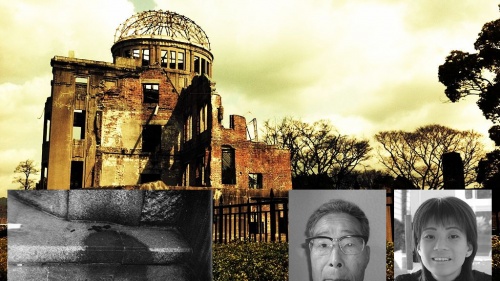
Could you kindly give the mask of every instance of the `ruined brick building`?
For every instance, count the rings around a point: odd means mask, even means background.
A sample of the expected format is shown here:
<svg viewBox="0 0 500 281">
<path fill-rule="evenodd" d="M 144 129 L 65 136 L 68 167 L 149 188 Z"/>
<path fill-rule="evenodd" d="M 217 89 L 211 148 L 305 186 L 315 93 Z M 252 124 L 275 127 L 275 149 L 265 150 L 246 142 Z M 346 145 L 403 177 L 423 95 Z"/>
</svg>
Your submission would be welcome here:
<svg viewBox="0 0 500 281">
<path fill-rule="evenodd" d="M 46 101 L 43 139 L 41 189 L 65 189 L 119 186 L 133 186 L 160 180 L 169 186 L 187 186 L 220 188 L 225 190 L 234 189 L 264 189 L 291 190 L 290 153 L 286 151 L 247 138 L 247 122 L 244 117 L 235 115 L 229 117 L 229 129 L 222 126 L 223 110 L 221 98 L 215 90 L 215 84 L 212 80 L 213 60 L 208 37 L 200 27 L 188 18 L 172 12 L 156 11 L 146 11 L 133 16 L 118 27 L 112 49 L 113 63 L 107 62 L 57 56 L 51 60 L 53 75 L 51 96 Z"/>
</svg>

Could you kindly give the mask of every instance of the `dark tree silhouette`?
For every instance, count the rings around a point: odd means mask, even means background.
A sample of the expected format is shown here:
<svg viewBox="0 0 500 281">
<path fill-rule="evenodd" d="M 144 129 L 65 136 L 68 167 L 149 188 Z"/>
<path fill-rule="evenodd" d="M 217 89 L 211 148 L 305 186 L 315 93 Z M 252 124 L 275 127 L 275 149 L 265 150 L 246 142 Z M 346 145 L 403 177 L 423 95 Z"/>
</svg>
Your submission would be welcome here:
<svg viewBox="0 0 500 281">
<path fill-rule="evenodd" d="M 35 166 L 33 160 L 26 160 L 21 162 L 20 162 L 16 168 L 15 168 L 14 172 L 24 174 L 21 176 L 16 176 L 13 181 L 14 183 L 18 183 L 21 185 L 21 189 L 29 190 L 30 189 L 34 188 L 35 184 L 35 180 L 31 178 L 33 177 L 32 176 L 37 174 L 39 171 Z"/>
<path fill-rule="evenodd" d="M 500 150 L 495 150 L 487 154 L 485 159 L 479 163 L 477 181 L 482 184 L 484 188 L 491 189 L 495 187 L 500 187 Z M 494 195 L 495 201 L 496 203 L 499 198 L 498 195 Z M 498 192 L 494 192 L 494 194 L 498 194 Z"/>
<path fill-rule="evenodd" d="M 355 138 L 339 134 L 327 120 L 321 120 L 310 124 L 288 117 L 278 122 L 272 122 L 268 120 L 264 124 L 264 142 L 283 148 L 289 149 L 291 154 L 291 161 L 292 175 L 295 184 L 294 189 L 299 185 L 303 187 L 314 186 L 325 188 L 343 188 L 348 176 L 364 161 L 368 159 L 368 154 L 371 149 L 368 140 L 359 140 Z"/>
<path fill-rule="evenodd" d="M 465 181 L 466 185 L 473 183 L 476 178 L 476 168 L 480 159 L 484 156 L 483 145 L 480 141 L 481 135 L 473 131 L 460 131 L 439 125 L 429 125 L 417 128 L 414 132 L 396 131 L 386 131 L 380 132 L 375 135 L 375 139 L 380 143 L 378 150 L 378 154 L 380 162 L 391 174 L 397 177 L 401 183 L 408 188 L 416 187 L 422 189 L 440 189 L 443 185 L 442 160 L 442 155 L 447 152 L 456 152 L 460 153 L 464 165 Z M 410 181 L 405 184 L 404 181 Z"/>
<path fill-rule="evenodd" d="M 470 96 L 478 96 L 477 104 L 487 119 L 492 121 L 494 124 L 489 131 L 490 138 L 495 141 L 497 147 L 495 151 L 489 153 L 487 158 L 482 161 L 478 173 L 478 182 L 482 183 L 484 187 L 500 186 L 500 173 L 498 167 L 500 160 L 500 114 L 500 18 L 484 25 L 474 45 L 476 52 L 470 53 L 456 50 L 452 51 L 446 59 L 444 64 L 439 67 L 439 81 L 446 86 L 445 93 L 451 102 L 456 102 L 465 97 Z"/>
</svg>

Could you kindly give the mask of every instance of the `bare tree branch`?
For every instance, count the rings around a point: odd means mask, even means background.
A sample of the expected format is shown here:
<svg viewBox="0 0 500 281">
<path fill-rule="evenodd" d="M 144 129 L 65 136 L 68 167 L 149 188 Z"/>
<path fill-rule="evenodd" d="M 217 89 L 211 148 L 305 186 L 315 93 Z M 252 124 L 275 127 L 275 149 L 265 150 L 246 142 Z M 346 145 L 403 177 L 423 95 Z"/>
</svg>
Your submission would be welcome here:
<svg viewBox="0 0 500 281">
<path fill-rule="evenodd" d="M 441 188 L 443 183 L 442 164 L 442 155 L 447 152 L 459 152 L 463 160 L 465 177 L 465 184 L 468 185 L 474 182 L 476 177 L 476 168 L 480 160 L 484 155 L 484 148 L 480 141 L 481 135 L 473 131 L 460 131 L 439 125 L 428 125 L 416 129 L 414 132 L 390 131 L 380 132 L 374 136 L 380 145 L 377 151 L 380 163 L 393 175 L 403 177 L 411 181 L 417 187 L 424 189 L 437 189 Z"/>
<path fill-rule="evenodd" d="M 13 181 L 13 183 L 19 183 L 21 189 L 28 190 L 34 188 L 35 186 L 36 181 L 30 177 L 34 175 L 38 174 L 39 170 L 35 167 L 34 162 L 33 160 L 24 160 L 26 161 L 21 161 L 16 168 L 15 167 L 14 173 L 20 173 L 24 175 L 20 176 L 16 176 Z"/>
</svg>

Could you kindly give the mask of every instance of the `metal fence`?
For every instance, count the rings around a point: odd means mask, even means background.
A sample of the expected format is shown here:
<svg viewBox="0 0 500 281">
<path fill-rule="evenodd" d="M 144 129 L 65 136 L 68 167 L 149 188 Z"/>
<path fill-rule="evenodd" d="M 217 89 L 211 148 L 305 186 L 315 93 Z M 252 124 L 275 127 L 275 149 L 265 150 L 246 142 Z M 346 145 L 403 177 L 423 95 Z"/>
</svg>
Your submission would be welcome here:
<svg viewBox="0 0 500 281">
<path fill-rule="evenodd" d="M 272 194 L 267 198 L 259 198 L 247 199 L 247 203 L 224 205 L 220 201 L 217 207 L 214 200 L 213 213 L 213 239 L 214 243 L 227 243 L 233 241 L 239 241 L 246 240 L 250 241 L 269 242 L 281 241 L 288 242 L 288 198 L 273 198 Z"/>
</svg>

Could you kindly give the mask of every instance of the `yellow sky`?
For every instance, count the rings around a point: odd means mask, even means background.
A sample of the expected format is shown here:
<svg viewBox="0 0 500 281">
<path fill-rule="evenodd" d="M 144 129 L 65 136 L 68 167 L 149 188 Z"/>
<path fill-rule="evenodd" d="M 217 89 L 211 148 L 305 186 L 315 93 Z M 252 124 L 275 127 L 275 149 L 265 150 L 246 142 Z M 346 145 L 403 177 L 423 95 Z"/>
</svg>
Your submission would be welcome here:
<svg viewBox="0 0 500 281">
<path fill-rule="evenodd" d="M 452 49 L 473 51 L 473 44 L 484 23 L 499 18 L 498 2 L 491 0 L 418 0 L 412 1 L 390 0 L 237 0 L 158 0 L 148 2 L 151 8 L 173 11 L 188 17 L 202 27 L 210 39 L 214 61 L 213 70 L 217 91 L 222 97 L 226 113 L 246 116 L 248 121 L 255 117 L 261 125 L 265 120 L 293 116 L 309 121 L 329 118 L 341 133 L 370 139 L 377 131 L 397 129 L 413 130 L 418 126 L 435 123 L 463 130 L 473 129 L 486 135 L 491 123 L 485 120 L 472 98 L 456 104 L 446 103 L 443 86 L 438 82 L 437 68 Z M 0 196 L 4 196 L 5 189 L 16 187 L 12 183 L 14 167 L 22 160 L 32 159 L 39 163 L 41 158 L 43 108 L 45 100 L 50 94 L 51 69 L 49 60 L 56 55 L 67 55 L 69 50 L 74 50 L 77 58 L 112 61 L 110 50 L 116 28 L 137 10 L 143 9 L 126 0 L 19 0 L 15 1 L 0 1 L 0 124 L 2 135 L 0 142 Z"/>
</svg>

